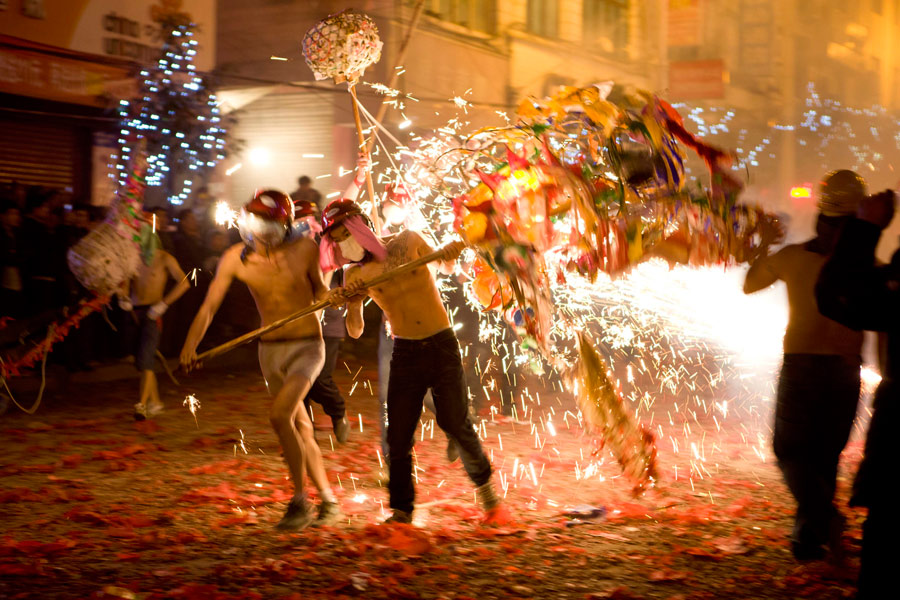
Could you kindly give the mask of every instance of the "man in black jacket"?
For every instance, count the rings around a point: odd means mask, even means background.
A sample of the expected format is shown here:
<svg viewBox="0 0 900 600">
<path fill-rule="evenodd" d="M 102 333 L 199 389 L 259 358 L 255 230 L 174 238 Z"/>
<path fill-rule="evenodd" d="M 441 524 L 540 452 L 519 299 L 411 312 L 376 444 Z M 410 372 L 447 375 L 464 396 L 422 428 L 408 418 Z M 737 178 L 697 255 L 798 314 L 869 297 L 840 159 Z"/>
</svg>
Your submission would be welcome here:
<svg viewBox="0 0 900 600">
<path fill-rule="evenodd" d="M 828 317 L 855 329 L 887 332 L 887 354 L 882 369 L 883 379 L 875 395 L 874 409 L 866 440 L 864 457 L 855 480 L 850 505 L 868 507 L 868 515 L 863 528 L 862 562 L 859 578 L 859 599 L 889 597 L 896 588 L 893 575 L 897 544 L 900 539 L 900 522 L 892 502 L 900 451 L 897 441 L 892 438 L 900 426 L 900 303 L 900 251 L 896 252 L 889 266 L 877 266 L 875 258 L 875 250 L 882 231 L 893 219 L 895 198 L 893 191 L 888 190 L 862 200 L 855 216 L 844 228 L 833 255 L 822 269 L 816 287 L 816 296 L 820 312 Z"/>
</svg>

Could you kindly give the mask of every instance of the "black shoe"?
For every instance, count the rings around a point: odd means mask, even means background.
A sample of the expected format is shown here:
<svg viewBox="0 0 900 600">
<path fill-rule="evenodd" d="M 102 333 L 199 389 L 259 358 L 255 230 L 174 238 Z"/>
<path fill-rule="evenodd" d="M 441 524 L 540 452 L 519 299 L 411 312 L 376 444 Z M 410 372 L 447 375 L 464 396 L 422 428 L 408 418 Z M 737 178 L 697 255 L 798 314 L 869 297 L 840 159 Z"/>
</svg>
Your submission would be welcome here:
<svg viewBox="0 0 900 600">
<path fill-rule="evenodd" d="M 302 530 L 311 524 L 314 518 L 308 501 L 305 499 L 292 499 L 288 505 L 286 513 L 276 526 L 278 530 L 293 531 Z"/>
<path fill-rule="evenodd" d="M 457 445 L 452 439 L 448 439 L 448 442 L 446 450 L 446 455 L 449 462 L 452 463 L 456 461 L 459 457 L 459 450 Z"/>
<path fill-rule="evenodd" d="M 405 524 L 412 524 L 412 513 L 397 509 L 396 508 L 393 512 L 392 516 L 385 520 L 384 523 Z"/>
<path fill-rule="evenodd" d="M 338 503 L 334 502 L 322 501 L 319 506 L 319 510 L 318 514 L 312 526 L 330 526 L 334 525 L 343 518 L 343 514 Z"/>
<path fill-rule="evenodd" d="M 350 429 L 350 424 L 345 415 L 339 419 L 332 419 L 333 425 L 333 429 L 336 439 L 339 444 L 345 444 L 348 440 Z"/>
</svg>

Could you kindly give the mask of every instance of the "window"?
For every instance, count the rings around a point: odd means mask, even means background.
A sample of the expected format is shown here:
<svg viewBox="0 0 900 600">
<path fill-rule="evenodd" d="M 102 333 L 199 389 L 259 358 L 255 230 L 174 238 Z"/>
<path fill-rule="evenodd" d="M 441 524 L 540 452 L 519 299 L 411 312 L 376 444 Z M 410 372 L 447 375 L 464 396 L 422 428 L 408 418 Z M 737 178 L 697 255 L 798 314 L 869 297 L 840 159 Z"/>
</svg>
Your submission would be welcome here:
<svg viewBox="0 0 900 600">
<path fill-rule="evenodd" d="M 622 51 L 628 43 L 628 22 L 627 18 L 628 6 L 627 0 L 584 0 L 582 17 L 583 31 L 583 39 L 586 44 L 599 46 L 608 52 Z"/>
<path fill-rule="evenodd" d="M 496 0 L 426 0 L 426 12 L 431 15 L 442 20 L 485 33 L 495 33 L 496 27 Z"/>
<path fill-rule="evenodd" d="M 558 23 L 559 19 L 558 0 L 528 0 L 527 5 L 527 16 L 526 27 L 529 32 L 546 37 L 555 38 L 558 34 Z"/>
</svg>

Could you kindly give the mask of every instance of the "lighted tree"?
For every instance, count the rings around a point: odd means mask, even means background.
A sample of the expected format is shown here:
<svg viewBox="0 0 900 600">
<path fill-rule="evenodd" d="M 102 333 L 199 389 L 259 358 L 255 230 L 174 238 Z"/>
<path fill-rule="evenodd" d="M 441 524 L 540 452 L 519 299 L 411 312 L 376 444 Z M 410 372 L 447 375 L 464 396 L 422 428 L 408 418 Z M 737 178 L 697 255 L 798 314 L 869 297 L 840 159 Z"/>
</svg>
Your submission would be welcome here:
<svg viewBox="0 0 900 600">
<path fill-rule="evenodd" d="M 194 61 L 197 53 L 196 26 L 184 13 L 166 13 L 158 19 L 165 40 L 156 63 L 142 69 L 138 79 L 138 93 L 132 101 L 123 100 L 119 103 L 121 160 L 118 166 L 120 183 L 124 181 L 130 156 L 143 139 L 147 156 L 146 182 L 148 187 L 160 187 L 169 203 L 180 206 L 189 198 L 193 188 L 199 185 L 208 171 L 224 158 L 226 127 L 217 105 L 216 95 L 210 91 L 207 78 L 197 71 Z"/>
</svg>

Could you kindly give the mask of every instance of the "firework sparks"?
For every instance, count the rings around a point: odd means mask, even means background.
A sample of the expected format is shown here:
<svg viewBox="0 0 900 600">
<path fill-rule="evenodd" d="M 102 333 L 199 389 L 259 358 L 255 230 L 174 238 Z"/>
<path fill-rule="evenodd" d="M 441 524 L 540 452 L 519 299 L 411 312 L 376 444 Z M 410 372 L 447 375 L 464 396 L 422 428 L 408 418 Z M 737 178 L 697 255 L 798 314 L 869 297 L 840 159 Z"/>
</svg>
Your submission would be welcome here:
<svg viewBox="0 0 900 600">
<path fill-rule="evenodd" d="M 233 210 L 227 202 L 223 201 L 219 201 L 216 205 L 214 219 L 217 224 L 221 226 L 225 226 L 230 229 L 237 226 L 237 220 L 238 216 L 237 212 Z"/>
<path fill-rule="evenodd" d="M 197 412 L 200 407 L 200 401 L 192 394 L 186 397 L 183 402 L 183 406 L 187 406 L 195 420 L 195 424 L 199 430 L 199 424 L 197 420 Z"/>
</svg>

